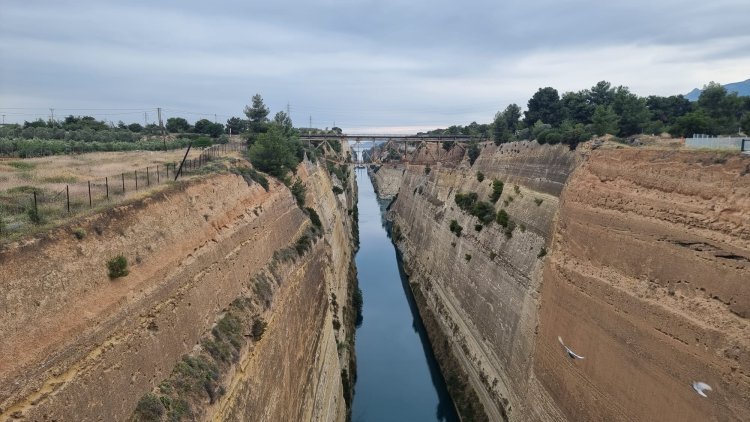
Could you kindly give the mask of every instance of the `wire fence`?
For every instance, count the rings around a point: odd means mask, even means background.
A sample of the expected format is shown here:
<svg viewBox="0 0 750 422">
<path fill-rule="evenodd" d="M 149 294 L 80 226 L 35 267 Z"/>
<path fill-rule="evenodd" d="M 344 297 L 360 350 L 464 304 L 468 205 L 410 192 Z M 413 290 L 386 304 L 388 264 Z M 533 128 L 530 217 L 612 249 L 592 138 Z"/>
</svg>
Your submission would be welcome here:
<svg viewBox="0 0 750 422">
<path fill-rule="evenodd" d="M 58 186 L 54 189 L 28 186 L 0 193 L 0 237 L 4 237 L 23 230 L 30 225 L 38 225 L 72 216 L 78 213 L 102 206 L 111 206 L 158 186 L 175 181 L 179 178 L 211 171 L 213 163 L 216 159 L 234 152 L 246 151 L 246 145 L 229 143 L 218 145 L 203 149 L 197 157 L 187 160 L 187 151 L 183 161 L 167 162 L 135 170 L 112 175 L 79 183 L 66 184 L 61 190 Z"/>
</svg>

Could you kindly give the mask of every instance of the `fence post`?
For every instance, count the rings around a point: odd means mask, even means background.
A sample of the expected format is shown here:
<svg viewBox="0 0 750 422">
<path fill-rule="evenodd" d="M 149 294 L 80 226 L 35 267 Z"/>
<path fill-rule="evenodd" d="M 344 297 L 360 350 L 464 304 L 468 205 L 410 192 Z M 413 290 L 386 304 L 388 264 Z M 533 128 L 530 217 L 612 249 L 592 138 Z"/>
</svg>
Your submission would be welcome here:
<svg viewBox="0 0 750 422">
<path fill-rule="evenodd" d="M 168 163 L 163 164 L 165 165 L 166 176 L 165 176 L 168 180 L 169 176 L 169 170 Z"/>
<path fill-rule="evenodd" d="M 157 185 L 160 184 L 160 176 L 158 163 L 156 167 L 157 177 Z"/>
<path fill-rule="evenodd" d="M 106 199 L 109 199 L 109 192 L 108 181 L 108 177 L 105 177 L 106 196 Z"/>
<path fill-rule="evenodd" d="M 135 188 L 137 191 L 138 187 L 138 181 L 137 170 L 134 171 L 135 181 Z"/>
<path fill-rule="evenodd" d="M 35 189 L 33 192 L 34 206 L 34 213 L 38 215 L 37 197 L 37 193 Z"/>
<path fill-rule="evenodd" d="M 147 171 L 147 186 L 150 186 L 150 181 L 149 168 L 148 165 L 146 169 Z"/>
<path fill-rule="evenodd" d="M 90 209 L 92 206 L 92 202 L 91 189 L 91 185 L 89 180 L 88 183 L 88 192 L 90 205 Z"/>
<path fill-rule="evenodd" d="M 125 193 L 125 186 L 124 173 L 121 174 L 122 178 L 122 190 L 124 196 Z"/>
<path fill-rule="evenodd" d="M 70 213 L 70 200 L 69 189 L 69 185 L 66 185 L 66 194 L 67 208 L 67 212 Z"/>
</svg>

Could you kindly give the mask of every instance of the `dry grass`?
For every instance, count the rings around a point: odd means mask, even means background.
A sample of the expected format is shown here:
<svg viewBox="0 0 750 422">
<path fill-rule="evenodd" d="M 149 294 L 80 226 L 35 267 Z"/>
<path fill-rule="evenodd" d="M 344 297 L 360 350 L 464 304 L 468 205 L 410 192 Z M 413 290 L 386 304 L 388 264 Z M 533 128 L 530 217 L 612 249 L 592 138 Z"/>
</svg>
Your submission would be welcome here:
<svg viewBox="0 0 750 422">
<path fill-rule="evenodd" d="M 92 181 L 106 177 L 134 171 L 168 163 L 179 162 L 184 154 L 184 149 L 164 152 L 160 151 L 100 152 L 76 155 L 55 156 L 25 159 L 0 159 L 0 191 L 5 191 L 14 187 L 31 186 L 53 190 L 65 189 L 65 184 Z M 201 153 L 199 149 L 191 150 L 189 158 L 195 158 Z"/>
<path fill-rule="evenodd" d="M 184 155 L 184 150 L 165 152 L 102 152 L 71 156 L 56 156 L 27 159 L 5 159 L 0 161 L 0 244 L 13 241 L 25 236 L 49 229 L 82 214 L 100 212 L 117 204 L 151 195 L 171 185 L 174 173 L 171 163 L 179 163 Z M 181 180 L 227 168 L 224 159 L 210 162 L 199 169 L 187 169 Z M 221 156 L 234 159 L 241 157 L 242 152 L 227 152 Z M 38 213 L 32 216 L 29 211 L 34 208 L 34 191 L 37 195 Z M 201 149 L 192 150 L 188 158 L 195 159 L 200 155 Z M 66 185 L 69 189 L 70 203 L 70 213 L 67 212 L 67 199 Z M 165 165 L 170 163 L 169 178 L 165 175 Z M 89 180 L 91 184 L 91 205 L 89 201 Z M 109 190 L 105 184 L 105 177 L 109 177 Z M 148 179 L 145 170 L 146 166 L 150 169 Z M 158 164 L 160 171 L 158 177 L 155 169 Z M 135 176 L 138 170 L 138 190 Z"/>
</svg>

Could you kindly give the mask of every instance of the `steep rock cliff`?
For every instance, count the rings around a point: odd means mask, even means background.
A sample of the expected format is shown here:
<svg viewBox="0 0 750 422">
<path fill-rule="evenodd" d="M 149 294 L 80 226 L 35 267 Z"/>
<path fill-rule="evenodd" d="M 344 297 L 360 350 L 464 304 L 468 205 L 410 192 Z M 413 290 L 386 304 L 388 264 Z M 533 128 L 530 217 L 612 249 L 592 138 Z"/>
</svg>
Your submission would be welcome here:
<svg viewBox="0 0 750 422">
<path fill-rule="evenodd" d="M 624 150 L 620 151 L 597 151 L 573 174 L 564 192 L 550 256 L 545 266 L 540 311 L 540 333 L 537 339 L 536 372 L 570 420 L 660 420 L 665 421 L 750 420 L 750 221 L 750 158 L 709 153 Z M 559 336 L 586 359 L 572 361 L 560 352 Z M 693 381 L 704 381 L 713 387 L 707 398 L 699 397 L 691 387 Z"/>
<path fill-rule="evenodd" d="M 21 244 L 7 246 L 0 254 L 0 334 L 3 340 L 0 346 L 0 413 L 2 419 L 49 420 L 124 420 L 130 417 L 140 399 L 167 378 L 183 357 L 197 352 L 217 322 L 242 294 L 258 295 L 248 284 L 268 267 L 276 252 L 292 246 L 311 224 L 286 187 L 272 180 L 269 192 L 237 175 L 225 174 L 177 185 L 162 193 L 78 221 Z M 219 418 L 229 408 L 238 419 L 280 420 L 287 415 L 306 415 L 315 420 L 344 420 L 346 413 L 340 372 L 350 364 L 336 341 L 349 335 L 333 328 L 331 321 L 343 311 L 330 305 L 333 292 L 347 302 L 352 259 L 351 224 L 346 214 L 354 200 L 355 189 L 337 196 L 331 190 L 331 180 L 323 166 L 302 163 L 298 172 L 307 186 L 308 206 L 318 211 L 322 225 L 322 236 L 302 259 L 287 264 L 280 273 L 279 286 L 261 315 L 269 325 L 262 339 L 245 348 L 222 382 L 220 399 L 197 399 L 201 418 Z M 110 281 L 107 276 L 106 261 L 121 253 L 130 261 L 130 275 Z M 231 393 L 252 384 L 255 395 L 244 397 L 241 407 Z M 87 235 L 77 240 L 72 230 L 81 227 Z"/>
<path fill-rule="evenodd" d="M 429 335 L 441 351 L 447 345 L 482 403 L 490 420 L 625 420 L 748 420 L 750 381 L 748 306 L 750 299 L 750 237 L 750 159 L 707 152 L 679 152 L 627 149 L 568 152 L 564 146 L 539 146 L 533 143 L 512 143 L 497 147 L 486 144 L 473 167 L 468 162 L 406 166 L 372 176 L 380 187 L 382 177 L 401 178 L 398 198 L 391 207 L 394 233 L 423 315 L 436 317 L 440 330 Z M 492 223 L 479 226 L 479 220 L 457 207 L 455 193 L 477 192 L 479 200 L 488 200 L 493 177 L 505 182 L 503 193 L 493 208 L 506 210 L 513 231 Z M 714 387 L 706 399 L 697 395 L 690 383 L 701 380 Z M 559 339 L 586 359 L 570 359 Z M 462 230 L 450 230 L 452 219 Z M 478 182 L 477 171 L 483 173 L 484 181 Z"/>
</svg>

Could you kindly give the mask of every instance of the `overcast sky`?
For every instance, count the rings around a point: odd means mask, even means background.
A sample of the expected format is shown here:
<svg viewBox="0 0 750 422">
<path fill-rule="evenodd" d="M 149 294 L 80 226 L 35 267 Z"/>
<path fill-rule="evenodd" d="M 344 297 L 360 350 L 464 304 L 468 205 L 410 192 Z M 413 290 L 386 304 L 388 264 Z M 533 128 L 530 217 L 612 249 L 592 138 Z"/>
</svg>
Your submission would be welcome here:
<svg viewBox="0 0 750 422">
<path fill-rule="evenodd" d="M 310 116 L 315 127 L 341 126 L 346 132 L 393 133 L 491 120 L 495 112 L 514 102 L 522 106 L 539 87 L 553 86 L 561 92 L 584 89 L 601 80 L 627 86 L 640 95 L 685 93 L 712 80 L 724 83 L 750 79 L 750 0 L 634 0 L 613 2 L 598 0 L 399 0 L 360 0 L 174 1 L 0 0 L 0 109 L 7 122 L 47 118 L 54 107 L 56 116 L 85 114 L 108 120 L 130 122 L 154 121 L 157 107 L 163 107 L 165 117 L 182 116 L 192 121 L 205 117 L 222 121 L 240 115 L 253 94 L 260 93 L 274 113 L 289 106 L 295 126 L 307 126 Z"/>
</svg>

